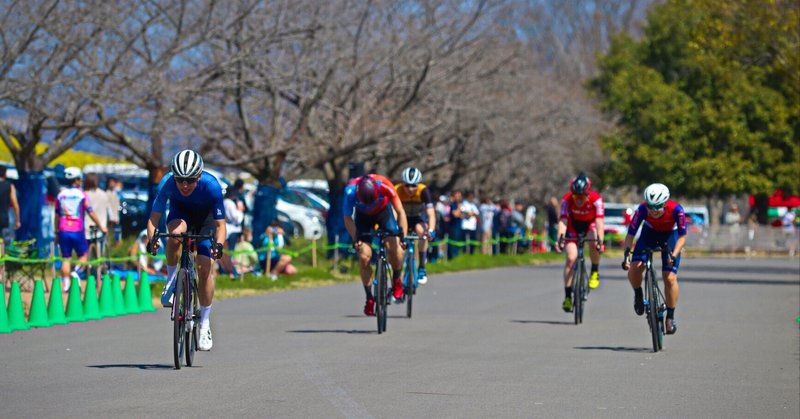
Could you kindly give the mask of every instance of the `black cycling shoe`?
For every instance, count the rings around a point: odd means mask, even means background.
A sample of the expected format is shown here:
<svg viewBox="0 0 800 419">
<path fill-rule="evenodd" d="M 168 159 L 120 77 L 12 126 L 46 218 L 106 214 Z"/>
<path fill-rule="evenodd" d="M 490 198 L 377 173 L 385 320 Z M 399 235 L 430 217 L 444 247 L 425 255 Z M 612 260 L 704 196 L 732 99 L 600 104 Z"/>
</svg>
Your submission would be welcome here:
<svg viewBox="0 0 800 419">
<path fill-rule="evenodd" d="M 641 316 L 644 312 L 644 308 L 643 295 L 639 294 L 635 294 L 634 305 L 634 310 L 637 315 Z"/>
<path fill-rule="evenodd" d="M 676 333 L 677 329 L 677 323 L 674 318 L 667 318 L 665 324 L 666 334 L 671 335 Z"/>
</svg>

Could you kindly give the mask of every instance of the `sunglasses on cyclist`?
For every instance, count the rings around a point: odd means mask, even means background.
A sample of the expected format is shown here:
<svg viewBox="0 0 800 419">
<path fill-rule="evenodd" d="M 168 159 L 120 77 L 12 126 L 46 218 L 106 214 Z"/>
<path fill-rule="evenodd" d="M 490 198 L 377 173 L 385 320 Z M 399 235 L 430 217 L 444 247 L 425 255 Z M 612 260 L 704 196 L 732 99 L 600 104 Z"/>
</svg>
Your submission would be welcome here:
<svg viewBox="0 0 800 419">
<path fill-rule="evenodd" d="M 415 184 L 410 184 L 406 183 L 405 186 L 411 189 L 413 189 L 417 187 L 419 185 Z"/>
<path fill-rule="evenodd" d="M 651 211 L 658 211 L 663 209 L 665 205 L 663 204 L 659 204 L 661 205 L 646 205 L 647 209 Z"/>
<path fill-rule="evenodd" d="M 200 179 L 198 178 L 182 178 L 176 177 L 174 178 L 176 182 L 176 183 L 190 185 L 195 183 Z"/>
</svg>

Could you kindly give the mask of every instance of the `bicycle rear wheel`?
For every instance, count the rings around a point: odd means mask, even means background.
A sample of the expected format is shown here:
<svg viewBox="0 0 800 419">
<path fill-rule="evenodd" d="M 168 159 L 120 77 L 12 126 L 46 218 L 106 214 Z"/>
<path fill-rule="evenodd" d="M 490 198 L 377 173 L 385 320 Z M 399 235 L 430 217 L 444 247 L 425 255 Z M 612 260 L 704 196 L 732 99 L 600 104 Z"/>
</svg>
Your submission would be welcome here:
<svg viewBox="0 0 800 419">
<path fill-rule="evenodd" d="M 648 303 L 646 306 L 648 319 L 648 323 L 650 327 L 653 349 L 654 352 L 658 352 L 660 346 L 659 343 L 659 325 L 657 315 L 658 306 L 657 293 L 655 286 L 655 274 L 651 266 L 647 270 L 646 287 Z"/>
<path fill-rule="evenodd" d="M 380 334 L 385 331 L 386 323 L 386 311 L 387 289 L 387 283 L 385 275 L 385 269 L 383 265 L 383 260 L 379 258 L 376 267 L 376 277 L 377 285 L 373 288 L 377 288 L 377 292 L 373 292 L 376 299 L 376 313 L 378 334 Z"/>
<path fill-rule="evenodd" d="M 186 306 L 185 301 L 186 298 L 184 288 L 184 277 L 186 274 L 185 270 L 180 270 L 176 278 L 176 288 L 173 300 L 173 346 L 174 364 L 176 369 L 180 369 L 185 342 L 185 310 Z"/>
<path fill-rule="evenodd" d="M 582 323 L 583 303 L 583 295 L 584 289 L 582 283 L 585 272 L 585 269 L 582 262 L 578 262 L 578 265 L 573 273 L 573 301 L 574 323 L 577 325 Z"/>
<path fill-rule="evenodd" d="M 194 365 L 194 356 L 196 352 L 198 339 L 197 330 L 197 324 L 199 319 L 198 310 L 197 294 L 194 279 L 191 277 L 187 277 L 186 288 L 186 306 L 185 313 L 187 313 L 187 318 L 185 330 L 185 357 L 186 365 L 190 367 Z"/>
</svg>

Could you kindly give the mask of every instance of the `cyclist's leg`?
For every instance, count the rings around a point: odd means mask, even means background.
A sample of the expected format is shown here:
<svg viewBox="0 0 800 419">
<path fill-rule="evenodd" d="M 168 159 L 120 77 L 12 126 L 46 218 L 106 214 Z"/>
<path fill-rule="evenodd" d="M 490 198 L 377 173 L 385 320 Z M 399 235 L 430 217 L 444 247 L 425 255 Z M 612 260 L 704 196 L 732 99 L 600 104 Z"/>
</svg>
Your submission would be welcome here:
<svg viewBox="0 0 800 419">
<path fill-rule="evenodd" d="M 577 260 L 578 251 L 576 242 L 572 240 L 568 240 L 565 245 L 564 251 L 565 255 L 565 267 L 563 273 L 564 280 L 564 284 L 565 288 L 570 288 L 575 284 L 572 284 L 572 270 Z"/>
<path fill-rule="evenodd" d="M 664 285 L 665 302 L 667 309 L 667 334 L 675 333 L 677 326 L 674 317 L 674 313 L 677 306 L 679 294 L 678 276 L 677 274 L 681 260 L 680 253 L 670 268 L 667 262 L 667 254 L 662 254 L 662 274 Z M 668 246 L 670 249 L 674 248 L 677 238 L 677 234 L 675 231 L 668 240 Z"/>
<path fill-rule="evenodd" d="M 591 263 L 590 279 L 589 284 L 590 288 L 597 288 L 599 285 L 599 275 L 600 253 L 596 247 L 596 242 L 592 241 L 587 242 Z M 599 239 L 595 229 L 595 225 L 593 222 L 589 229 L 587 236 L 588 239 L 593 240 Z"/>
</svg>

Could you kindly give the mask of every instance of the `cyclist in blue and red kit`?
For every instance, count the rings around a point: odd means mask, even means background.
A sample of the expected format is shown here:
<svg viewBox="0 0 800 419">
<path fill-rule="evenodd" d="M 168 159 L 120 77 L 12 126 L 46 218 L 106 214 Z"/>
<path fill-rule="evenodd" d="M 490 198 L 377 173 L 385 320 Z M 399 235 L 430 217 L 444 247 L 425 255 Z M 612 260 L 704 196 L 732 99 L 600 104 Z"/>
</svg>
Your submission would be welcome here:
<svg viewBox="0 0 800 419">
<path fill-rule="evenodd" d="M 675 201 L 669 200 L 670 192 L 664 184 L 656 183 L 647 187 L 644 192 L 644 201 L 635 211 L 625 239 L 625 250 L 622 268 L 628 271 L 628 279 L 635 292 L 634 309 L 637 315 L 642 315 L 644 311 L 643 292 L 641 287 L 646 257 L 642 249 L 657 248 L 665 244 L 669 247 L 662 253 L 662 274 L 665 285 L 665 296 L 667 309 L 666 334 L 674 334 L 677 329 L 674 313 L 678 302 L 679 290 L 677 274 L 681 259 L 681 251 L 685 244 L 687 236 L 686 220 L 683 207 Z M 631 246 L 641 224 L 643 229 L 631 254 Z"/>
<path fill-rule="evenodd" d="M 209 321 L 215 286 L 213 271 L 213 259 L 221 258 L 226 237 L 226 226 L 222 190 L 217 178 L 205 171 L 201 156 L 193 150 L 182 150 L 174 156 L 171 167 L 171 172 L 161 180 L 147 225 L 147 243 L 153 243 L 153 248 L 149 249 L 153 255 L 159 246 L 159 240 L 153 241 L 154 232 L 169 202 L 169 213 L 166 221 L 167 229 L 170 234 L 180 234 L 186 232 L 204 235 L 214 232 L 215 242 L 213 248 L 210 240 L 202 240 L 197 243 L 198 294 L 200 306 L 200 335 L 198 341 L 198 350 L 209 351 L 213 344 Z M 175 288 L 176 272 L 181 252 L 180 240 L 169 238 L 166 249 L 168 280 L 161 297 L 162 306 L 171 307 Z"/>
<path fill-rule="evenodd" d="M 393 184 L 383 176 L 375 174 L 366 174 L 351 181 L 345 189 L 343 205 L 345 226 L 354 242 L 353 246 L 359 254 L 360 277 L 366 294 L 365 315 L 370 316 L 375 315 L 375 299 L 371 292 L 372 273 L 370 261 L 372 256 L 371 237 L 364 234 L 374 230 L 375 225 L 379 225 L 379 229 L 396 234 L 396 236 L 388 237 L 385 242 L 389 262 L 392 266 L 393 278 L 392 294 L 396 302 L 403 299 L 403 285 L 401 276 L 404 251 L 401 243 L 408 230 L 406 213 Z"/>
</svg>

